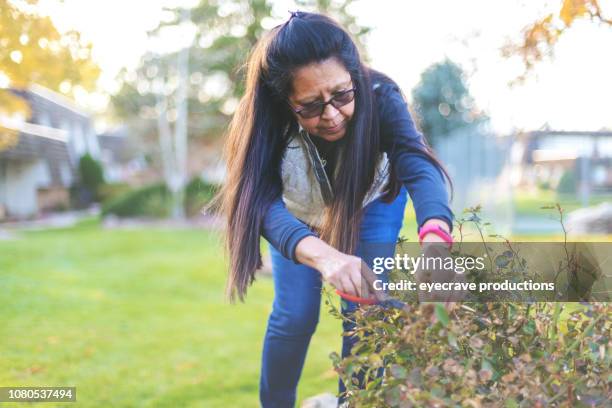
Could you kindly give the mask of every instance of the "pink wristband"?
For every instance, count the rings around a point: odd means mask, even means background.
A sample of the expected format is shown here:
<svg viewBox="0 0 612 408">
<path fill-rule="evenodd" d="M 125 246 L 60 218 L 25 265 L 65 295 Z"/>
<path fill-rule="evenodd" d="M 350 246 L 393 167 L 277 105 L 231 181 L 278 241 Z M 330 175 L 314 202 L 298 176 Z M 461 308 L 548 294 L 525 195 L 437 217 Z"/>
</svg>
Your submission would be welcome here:
<svg viewBox="0 0 612 408">
<path fill-rule="evenodd" d="M 419 243 L 422 244 L 424 238 L 428 233 L 432 233 L 442 238 L 445 242 L 449 244 L 449 249 L 452 248 L 453 240 L 452 236 L 441 227 L 438 225 L 430 225 L 422 228 L 419 233 Z"/>
</svg>

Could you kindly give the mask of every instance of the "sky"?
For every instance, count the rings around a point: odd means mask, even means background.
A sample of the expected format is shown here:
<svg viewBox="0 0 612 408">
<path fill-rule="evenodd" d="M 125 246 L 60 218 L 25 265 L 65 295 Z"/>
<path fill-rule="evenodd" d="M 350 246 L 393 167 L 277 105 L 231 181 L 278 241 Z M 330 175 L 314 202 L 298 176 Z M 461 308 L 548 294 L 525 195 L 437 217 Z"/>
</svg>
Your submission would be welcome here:
<svg viewBox="0 0 612 408">
<path fill-rule="evenodd" d="M 524 26 L 558 7 L 560 1 L 544 0 L 435 0 L 419 1 L 393 0 L 360 0 L 352 10 L 359 23 L 373 28 L 366 43 L 372 66 L 388 74 L 399 83 L 410 99 L 410 90 L 418 84 L 422 72 L 430 65 L 447 57 L 460 64 L 467 73 L 468 85 L 477 105 L 490 116 L 493 130 L 501 135 L 520 130 L 535 130 L 547 125 L 554 130 L 589 130 L 612 129 L 612 111 L 609 100 L 612 90 L 612 52 L 604 52 L 612 48 L 612 29 L 587 22 L 577 22 L 560 39 L 555 49 L 554 59 L 541 62 L 522 85 L 508 86 L 509 82 L 524 71 L 518 58 L 504 59 L 499 50 L 509 40 L 518 39 Z M 146 49 L 151 47 L 172 48 L 179 39 L 170 37 L 163 42 L 153 44 L 147 37 L 147 31 L 155 27 L 164 16 L 162 6 L 170 4 L 194 2 L 190 0 L 65 0 L 61 4 L 53 0 L 42 0 L 42 7 L 60 30 L 77 29 L 93 46 L 93 57 L 103 70 L 99 84 L 102 92 L 82 100 L 96 113 L 105 110 L 109 94 L 117 91 L 116 75 L 122 67 L 133 69 Z M 274 9 L 279 21 L 286 19 L 287 11 L 297 9 L 292 0 L 276 0 Z M 612 0 L 599 0 L 603 10 L 612 11 Z"/>
</svg>

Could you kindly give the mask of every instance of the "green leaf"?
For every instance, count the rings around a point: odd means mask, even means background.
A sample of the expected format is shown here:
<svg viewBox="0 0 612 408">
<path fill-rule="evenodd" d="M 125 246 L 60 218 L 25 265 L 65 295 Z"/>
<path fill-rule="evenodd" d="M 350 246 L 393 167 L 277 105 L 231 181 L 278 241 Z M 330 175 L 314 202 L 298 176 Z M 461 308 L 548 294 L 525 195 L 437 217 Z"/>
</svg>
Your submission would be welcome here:
<svg viewBox="0 0 612 408">
<path fill-rule="evenodd" d="M 449 332 L 447 336 L 448 342 L 454 349 L 459 349 L 458 345 L 457 338 L 453 333 Z"/>
<path fill-rule="evenodd" d="M 366 390 L 371 391 L 371 390 L 375 390 L 380 384 L 381 383 L 383 378 L 381 377 L 379 377 L 374 380 L 369 382 L 366 386 Z M 367 392 L 362 395 L 367 396 Z"/>
<path fill-rule="evenodd" d="M 419 387 L 422 386 L 423 382 L 423 377 L 420 368 L 413 368 L 410 373 L 409 375 L 409 379 L 408 380 L 411 385 Z"/>
<path fill-rule="evenodd" d="M 399 386 L 395 386 L 386 390 L 385 393 L 384 401 L 389 405 L 387 406 L 398 406 L 400 402 L 400 396 L 401 392 Z"/>
<path fill-rule="evenodd" d="M 485 359 L 483 359 L 481 365 L 481 369 L 486 370 L 493 372 L 494 372 L 493 366 L 492 365 L 489 360 Z"/>
<path fill-rule="evenodd" d="M 495 262 L 496 266 L 500 268 L 504 268 L 510 263 L 511 259 L 506 256 L 502 254 L 503 255 L 500 255 L 495 258 Z"/>
<path fill-rule="evenodd" d="M 348 363 L 345 368 L 347 376 L 348 376 L 352 375 L 354 371 L 358 368 L 355 363 L 355 362 L 352 361 Z"/>
<path fill-rule="evenodd" d="M 534 321 L 530 321 L 525 325 L 523 327 L 523 332 L 527 334 L 532 335 L 535 333 L 535 323 Z"/>
<path fill-rule="evenodd" d="M 505 405 L 506 408 L 518 408 L 519 406 L 515 399 L 509 398 L 511 399 L 506 400 Z"/>
<path fill-rule="evenodd" d="M 393 364 L 390 368 L 390 371 L 393 376 L 394 377 L 398 379 L 406 379 L 408 375 L 406 368 L 402 366 L 397 364 Z"/>
<path fill-rule="evenodd" d="M 445 328 L 449 323 L 449 316 L 447 311 L 443 304 L 438 303 L 435 307 L 435 314 L 437 318 L 442 324 Z"/>
<path fill-rule="evenodd" d="M 369 362 L 374 366 L 380 366 L 382 363 L 382 359 L 379 354 L 375 353 L 371 354 L 368 357 Z"/>
<path fill-rule="evenodd" d="M 337 352 L 331 352 L 329 355 L 329 357 L 332 361 L 334 365 L 340 364 L 341 358 Z"/>
</svg>

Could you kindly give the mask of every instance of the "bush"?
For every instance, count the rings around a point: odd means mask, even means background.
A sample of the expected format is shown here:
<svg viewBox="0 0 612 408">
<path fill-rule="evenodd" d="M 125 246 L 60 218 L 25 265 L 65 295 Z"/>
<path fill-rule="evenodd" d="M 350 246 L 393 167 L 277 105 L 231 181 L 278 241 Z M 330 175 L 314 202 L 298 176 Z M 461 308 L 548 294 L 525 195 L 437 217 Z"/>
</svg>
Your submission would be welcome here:
<svg viewBox="0 0 612 408">
<path fill-rule="evenodd" d="M 102 210 L 102 215 L 105 216 L 112 214 L 121 217 L 165 217 L 169 215 L 171 199 L 170 194 L 164 183 L 157 183 L 145 187 L 132 190 L 127 192 L 104 204 Z"/>
<path fill-rule="evenodd" d="M 550 190 L 551 188 L 550 182 L 548 181 L 542 181 L 537 183 L 538 188 L 542 190 Z"/>
<path fill-rule="evenodd" d="M 166 217 L 170 215 L 172 206 L 172 198 L 170 192 L 164 183 L 156 183 L 145 187 L 127 191 L 120 195 L 105 202 L 102 209 L 102 215 L 104 216 L 112 214 L 121 217 Z M 185 210 L 187 216 L 199 216 L 202 206 L 211 199 L 217 187 L 206 183 L 198 178 L 194 178 L 185 186 Z M 121 186 L 116 188 L 120 190 Z"/>
<path fill-rule="evenodd" d="M 346 397 L 351 407 L 461 407 L 604 406 L 612 391 L 612 375 L 610 353 L 612 349 L 612 308 L 608 303 L 496 302 L 457 302 L 447 309 L 442 304 L 407 302 L 404 310 L 385 308 L 377 305 L 359 308 L 347 318 L 328 300 L 332 315 L 343 320 L 349 319 L 356 324 L 355 331 L 346 334 L 357 338 L 350 356 L 343 359 L 336 353 L 330 354 L 334 366 L 347 388 Z M 460 233 L 468 221 L 474 224 L 483 237 L 482 227 L 486 225 L 478 216 L 480 206 L 466 210 L 472 217 L 459 219 L 457 229 Z M 559 263 L 560 270 L 569 270 L 570 264 Z M 563 213 L 558 204 L 555 209 Z"/>
<path fill-rule="evenodd" d="M 557 186 L 557 193 L 562 194 L 576 194 L 576 185 L 577 181 L 576 178 L 575 171 L 571 170 L 566 170 L 561 177 Z"/>
<path fill-rule="evenodd" d="M 196 177 L 189 182 L 185 189 L 185 213 L 189 216 L 197 216 L 201 214 L 202 207 L 211 200 L 218 189 L 218 186 L 204 182 L 200 177 Z"/>
<path fill-rule="evenodd" d="M 132 188 L 129 184 L 125 183 L 106 183 L 100 186 L 98 190 L 98 195 L 101 203 L 105 203 L 110 201 L 130 191 Z"/>
<path fill-rule="evenodd" d="M 90 197 L 94 200 L 99 200 L 98 190 L 104 183 L 104 179 L 103 170 L 101 164 L 88 153 L 87 153 L 81 157 L 79 163 L 79 168 L 80 186 L 87 191 Z"/>
<path fill-rule="evenodd" d="M 347 386 L 347 396 L 352 406 L 378 407 L 453 406 L 499 406 L 499 401 L 505 401 L 505 407 L 550 406 L 563 401 L 571 406 L 598 406 L 606 401 L 612 391 L 610 378 L 611 316 L 612 308 L 606 303 L 583 305 L 561 317 L 564 305 L 560 303 L 515 304 L 509 303 L 481 303 L 459 306 L 449 313 L 442 305 L 410 305 L 407 311 L 389 311 L 376 306 L 358 310 L 352 317 L 358 324 L 356 335 L 360 338 L 353 350 L 354 355 L 341 360 L 337 354 L 331 353 L 335 368 Z M 352 376 L 361 370 L 366 374 L 365 390 L 357 386 Z M 370 375 L 385 367 L 383 376 L 378 378 Z"/>
</svg>

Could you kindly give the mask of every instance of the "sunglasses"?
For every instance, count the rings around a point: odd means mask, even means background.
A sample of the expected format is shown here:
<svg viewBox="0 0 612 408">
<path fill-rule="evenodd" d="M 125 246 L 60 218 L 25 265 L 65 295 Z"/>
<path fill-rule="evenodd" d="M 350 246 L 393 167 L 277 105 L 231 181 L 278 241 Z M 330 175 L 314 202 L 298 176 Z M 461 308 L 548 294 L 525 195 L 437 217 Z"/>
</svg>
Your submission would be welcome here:
<svg viewBox="0 0 612 408">
<path fill-rule="evenodd" d="M 350 103 L 354 98 L 356 88 L 353 88 L 341 91 L 335 94 L 326 102 L 321 102 L 311 103 L 304 105 L 300 108 L 296 109 L 290 104 L 292 110 L 303 118 L 308 119 L 320 116 L 322 115 L 326 106 L 330 104 L 337 109 Z"/>
</svg>

